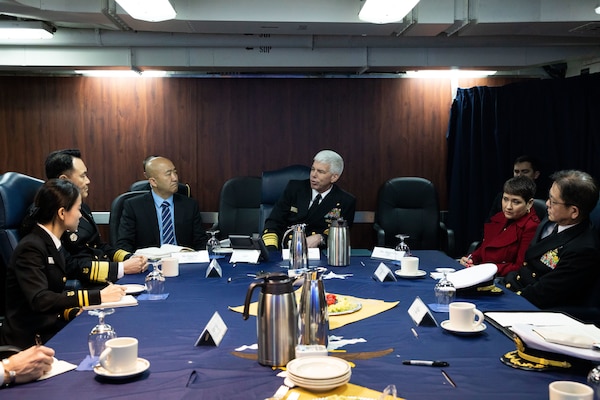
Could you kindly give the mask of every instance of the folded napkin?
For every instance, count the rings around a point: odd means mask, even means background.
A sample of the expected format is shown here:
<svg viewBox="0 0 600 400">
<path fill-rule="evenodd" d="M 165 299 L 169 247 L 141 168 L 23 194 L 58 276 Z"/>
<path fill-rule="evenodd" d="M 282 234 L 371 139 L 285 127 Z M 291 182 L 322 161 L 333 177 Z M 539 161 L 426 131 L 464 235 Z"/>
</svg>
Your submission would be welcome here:
<svg viewBox="0 0 600 400">
<path fill-rule="evenodd" d="M 338 279 L 344 279 L 347 277 L 351 277 L 354 275 L 352 274 L 337 274 L 332 271 L 331 271 L 326 274 L 322 276 L 323 281 L 324 280 L 337 278 Z"/>
<path fill-rule="evenodd" d="M 136 298 L 140 301 L 151 301 L 162 300 L 166 299 L 169 295 L 169 293 L 165 293 L 158 295 L 154 295 L 150 296 L 148 293 L 144 293 L 140 295 Z"/>
<path fill-rule="evenodd" d="M 368 399 L 379 400 L 382 393 L 368 388 L 348 383 L 333 390 L 322 393 L 315 393 L 302 388 L 296 387 L 289 391 L 288 396 L 292 393 L 299 393 L 299 400 L 318 399 L 323 399 L 329 396 L 340 395 L 357 397 L 361 399 Z M 392 397 L 388 395 L 387 399 L 392 399 Z M 403 398 L 397 397 L 399 400 Z"/>
<path fill-rule="evenodd" d="M 98 363 L 99 357 L 97 356 L 93 357 L 89 355 L 87 355 L 80 363 L 76 368 L 77 371 L 91 371 Z"/>
<path fill-rule="evenodd" d="M 329 316 L 329 329 L 335 329 L 351 323 L 359 321 L 373 316 L 391 309 L 398 305 L 400 301 L 390 302 L 386 302 L 381 300 L 360 298 L 344 295 L 336 294 L 337 297 L 342 296 L 347 298 L 349 302 L 359 303 L 363 306 L 357 311 L 352 313 L 341 315 Z M 256 316 L 258 304 L 257 302 L 250 303 L 249 312 L 250 315 Z M 235 312 L 243 313 L 244 305 L 235 307 L 229 306 L 229 309 Z M 301 289 L 296 291 L 297 300 L 298 298 L 299 300 Z"/>
</svg>

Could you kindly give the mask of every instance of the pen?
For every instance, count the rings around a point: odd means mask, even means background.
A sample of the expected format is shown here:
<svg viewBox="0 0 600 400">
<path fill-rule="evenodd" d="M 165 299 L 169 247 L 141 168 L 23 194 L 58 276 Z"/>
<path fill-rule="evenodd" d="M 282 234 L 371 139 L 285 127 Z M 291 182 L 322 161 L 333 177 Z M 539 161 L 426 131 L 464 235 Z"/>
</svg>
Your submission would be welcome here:
<svg viewBox="0 0 600 400">
<path fill-rule="evenodd" d="M 41 335 L 37 334 L 35 336 L 35 343 L 37 347 L 38 345 L 38 347 L 42 345 Z"/>
<path fill-rule="evenodd" d="M 457 386 L 447 373 L 443 370 L 441 370 L 441 372 L 444 377 L 450 384 L 451 385 L 456 388 Z"/>
<path fill-rule="evenodd" d="M 440 361 L 420 360 L 404 360 L 403 363 L 405 365 L 427 366 L 440 367 L 445 367 L 449 366 L 449 363 L 445 361 Z"/>
<path fill-rule="evenodd" d="M 365 267 L 364 261 L 363 263 L 361 260 L 360 264 L 364 267 Z"/>
<path fill-rule="evenodd" d="M 414 328 L 411 328 L 411 330 L 413 334 L 415 337 L 416 338 L 418 339 L 418 334 Z"/>
</svg>

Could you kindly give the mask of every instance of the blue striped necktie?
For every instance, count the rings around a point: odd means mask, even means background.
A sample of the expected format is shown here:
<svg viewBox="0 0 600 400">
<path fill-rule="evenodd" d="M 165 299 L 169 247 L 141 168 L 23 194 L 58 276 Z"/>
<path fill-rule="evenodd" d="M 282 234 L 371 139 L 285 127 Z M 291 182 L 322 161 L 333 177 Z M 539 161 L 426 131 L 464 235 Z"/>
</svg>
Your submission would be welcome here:
<svg viewBox="0 0 600 400">
<path fill-rule="evenodd" d="M 171 207 L 167 201 L 164 201 L 161 206 L 163 233 L 163 244 L 175 244 L 174 235 L 173 223 L 169 207 Z"/>
</svg>

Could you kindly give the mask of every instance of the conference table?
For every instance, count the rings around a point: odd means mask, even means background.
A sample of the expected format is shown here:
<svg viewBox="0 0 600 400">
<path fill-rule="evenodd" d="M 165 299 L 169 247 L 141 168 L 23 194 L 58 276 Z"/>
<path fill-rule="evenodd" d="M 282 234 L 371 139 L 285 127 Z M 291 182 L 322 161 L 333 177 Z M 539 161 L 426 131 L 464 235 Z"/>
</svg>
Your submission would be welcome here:
<svg viewBox="0 0 600 400">
<path fill-rule="evenodd" d="M 222 277 L 207 278 L 205 274 L 208 263 L 180 264 L 180 276 L 166 278 L 167 299 L 152 301 L 140 300 L 137 306 L 117 308 L 107 319 L 119 336 L 133 336 L 139 339 L 139 356 L 149 361 L 150 369 L 133 379 L 112 380 L 96 375 L 93 370 L 73 370 L 45 380 L 1 390 L 1 399 L 65 399 L 70 398 L 105 399 L 263 399 L 271 396 L 283 382 L 279 369 L 260 365 L 256 360 L 255 350 L 239 350 L 240 346 L 257 344 L 256 317 L 243 320 L 242 315 L 229 309 L 243 304 L 248 287 L 254 278 L 247 275 L 259 272 L 287 272 L 280 253 L 271 253 L 271 261 L 258 264 L 230 264 L 228 256 L 218 260 L 222 268 Z M 417 296 L 426 304 L 435 303 L 434 288 L 436 281 L 428 275 L 420 279 L 401 279 L 382 282 L 373 278 L 373 273 L 382 262 L 393 270 L 400 268 L 390 261 L 374 259 L 366 255 L 353 255 L 349 267 L 327 267 L 337 274 L 353 274 L 342 279 L 324 280 L 326 292 L 388 302 L 400 301 L 395 307 L 371 317 L 330 330 L 330 334 L 347 339 L 365 339 L 338 349 L 349 355 L 353 353 L 367 356 L 354 358 L 350 383 L 378 391 L 390 384 L 395 384 L 401 399 L 548 399 L 548 383 L 557 380 L 586 381 L 585 371 L 571 369 L 540 372 L 524 371 L 504 365 L 500 360 L 501 356 L 517 347 L 510 338 L 487 322 L 485 331 L 475 335 L 456 335 L 437 326 L 417 325 L 407 311 Z M 98 319 L 84 312 L 46 344 L 55 349 L 57 359 L 79 365 L 88 353 L 87 336 Z M 516 294 L 508 291 L 499 296 L 457 297 L 457 301 L 472 301 L 481 311 L 537 310 L 534 306 Z M 219 346 L 210 345 L 195 346 L 196 340 L 216 311 L 228 328 Z M 420 260 L 420 269 L 430 272 L 439 267 L 462 268 L 456 261 L 437 251 L 413 251 Z M 402 360 L 444 360 L 450 364 L 442 369 L 454 380 L 454 387 L 446 380 L 438 367 L 403 365 Z M 143 283 L 145 274 L 124 276 L 119 283 Z M 311 266 L 328 266 L 324 254 L 320 260 L 310 261 Z M 432 313 L 438 323 L 448 319 L 448 313 Z M 315 394 L 315 398 L 326 396 L 328 392 Z"/>
</svg>

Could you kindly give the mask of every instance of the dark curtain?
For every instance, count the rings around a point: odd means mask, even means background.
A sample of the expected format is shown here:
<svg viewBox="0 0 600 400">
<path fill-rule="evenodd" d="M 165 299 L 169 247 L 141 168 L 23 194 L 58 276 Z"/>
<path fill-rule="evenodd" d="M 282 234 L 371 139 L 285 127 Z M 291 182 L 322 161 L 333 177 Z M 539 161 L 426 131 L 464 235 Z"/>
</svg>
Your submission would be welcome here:
<svg viewBox="0 0 600 400">
<path fill-rule="evenodd" d="M 472 241 L 481 239 L 484 223 L 494 198 L 502 189 L 504 181 L 512 176 L 513 162 L 516 157 L 527 154 L 540 159 L 542 176 L 540 180 L 547 193 L 549 176 L 552 172 L 564 169 L 578 169 L 588 172 L 596 179 L 600 179 L 600 73 L 556 80 L 540 80 L 511 84 L 501 87 L 477 87 L 466 89 L 459 89 L 452 105 L 447 135 L 448 147 L 448 225 L 455 231 L 457 243 L 457 255 L 463 255 Z"/>
</svg>

